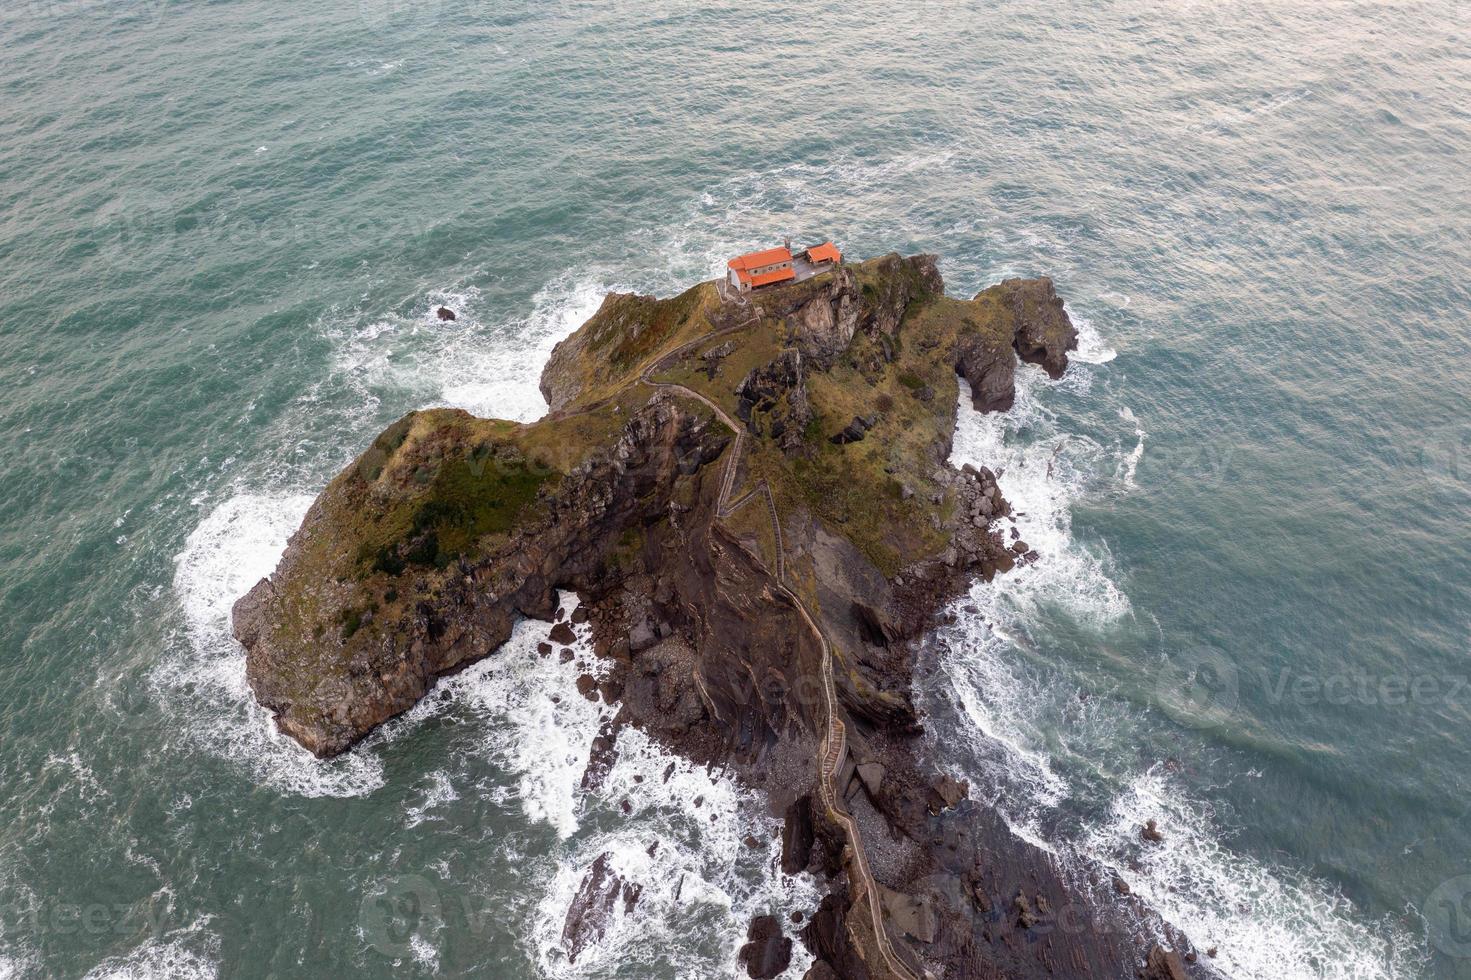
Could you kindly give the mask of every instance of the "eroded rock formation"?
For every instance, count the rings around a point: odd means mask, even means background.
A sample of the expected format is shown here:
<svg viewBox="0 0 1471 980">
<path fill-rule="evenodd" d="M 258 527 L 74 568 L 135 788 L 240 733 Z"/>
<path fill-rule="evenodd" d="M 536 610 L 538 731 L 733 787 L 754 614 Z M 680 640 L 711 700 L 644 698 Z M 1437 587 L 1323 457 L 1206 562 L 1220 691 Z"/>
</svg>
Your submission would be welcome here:
<svg viewBox="0 0 1471 980">
<path fill-rule="evenodd" d="M 1009 280 L 967 301 L 947 297 L 933 256 L 889 256 L 765 292 L 728 298 L 711 282 L 668 300 L 618 294 L 552 353 L 541 382 L 552 412 L 534 425 L 482 420 L 448 409 L 413 413 L 394 425 L 320 495 L 273 574 L 238 602 L 233 616 L 252 688 L 284 731 L 321 756 L 336 754 L 422 697 L 438 677 L 495 652 L 520 616 L 551 618 L 557 589 L 576 589 L 608 676 L 580 693 L 619 704 L 618 716 L 590 748 L 588 782 L 607 773 L 621 728 L 635 724 L 688 758 L 719 763 L 768 795 L 773 813 L 784 816 L 783 870 L 826 876 L 830 892 L 800 936 L 818 960 L 809 977 L 1129 976 L 1144 968 L 1147 950 L 1128 929 L 1057 930 L 1057 911 L 1084 906 L 1107 918 L 1124 899 L 1104 877 L 1096 889 L 1062 874 L 1046 855 L 1018 840 L 960 781 L 935 771 L 911 695 L 916 646 L 943 604 L 977 576 L 989 578 L 1037 556 L 993 527 L 1010 511 L 991 470 L 947 466 L 962 375 L 982 411 L 1009 407 L 1019 359 L 1061 376 L 1077 337 L 1049 280 Z M 595 941 L 614 902 L 638 899 L 608 867 L 593 866 L 566 927 L 569 955 Z M 776 921 L 759 921 L 741 958 L 753 977 L 781 970 L 790 947 Z"/>
</svg>

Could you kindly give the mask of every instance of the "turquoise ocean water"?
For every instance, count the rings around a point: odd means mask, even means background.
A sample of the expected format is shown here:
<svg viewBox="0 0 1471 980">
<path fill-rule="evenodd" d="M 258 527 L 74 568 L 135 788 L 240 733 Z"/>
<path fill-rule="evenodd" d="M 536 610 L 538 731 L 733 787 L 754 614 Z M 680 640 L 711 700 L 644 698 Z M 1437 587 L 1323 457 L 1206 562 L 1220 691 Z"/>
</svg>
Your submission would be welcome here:
<svg viewBox="0 0 1471 980">
<path fill-rule="evenodd" d="M 1104 859 L 1236 977 L 1471 977 L 1471 289 L 1471 8 L 1456 0 L 1059 3 L 859 0 L 834 7 L 780 2 L 371 0 L 300 5 L 152 0 L 17 0 L 0 12 L 0 978 L 301 976 L 700 977 L 727 975 L 752 912 L 811 908 L 815 886 L 775 872 L 771 822 L 734 786 L 679 765 L 632 739 L 605 789 L 583 795 L 577 781 L 602 709 L 566 694 L 578 670 L 528 657 L 535 626 L 344 760 L 318 764 L 276 736 L 248 696 L 227 610 L 273 562 L 315 492 L 390 420 L 430 404 L 528 420 L 545 410 L 534 385 L 547 351 L 616 288 L 668 294 L 718 272 L 729 254 L 781 238 L 833 237 L 852 255 L 933 250 L 957 295 L 1010 275 L 1053 275 L 1084 335 L 1075 370 L 1059 385 L 1025 371 L 1017 409 L 1004 419 L 963 413 L 955 456 L 1000 466 L 1024 536 L 1046 559 L 957 604 L 958 622 L 935 637 L 922 690 L 946 764 L 1061 860 Z M 563 910 L 583 871 L 603 852 L 646 889 L 637 910 L 573 965 L 559 945 Z M 1167 843 L 1141 852 L 1135 830 L 1158 818 Z"/>
</svg>

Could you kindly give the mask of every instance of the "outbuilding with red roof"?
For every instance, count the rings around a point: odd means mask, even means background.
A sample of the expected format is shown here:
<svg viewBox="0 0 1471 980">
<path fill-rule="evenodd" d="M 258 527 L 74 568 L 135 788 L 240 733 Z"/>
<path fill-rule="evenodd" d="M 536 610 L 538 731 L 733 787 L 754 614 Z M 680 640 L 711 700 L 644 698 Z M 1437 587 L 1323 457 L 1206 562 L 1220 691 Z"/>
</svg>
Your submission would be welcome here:
<svg viewBox="0 0 1471 980">
<path fill-rule="evenodd" d="M 805 280 L 842 262 L 842 254 L 830 240 L 794 255 L 789 243 L 782 247 L 753 252 L 728 261 L 728 278 L 731 285 L 742 292 L 778 284 Z"/>
</svg>

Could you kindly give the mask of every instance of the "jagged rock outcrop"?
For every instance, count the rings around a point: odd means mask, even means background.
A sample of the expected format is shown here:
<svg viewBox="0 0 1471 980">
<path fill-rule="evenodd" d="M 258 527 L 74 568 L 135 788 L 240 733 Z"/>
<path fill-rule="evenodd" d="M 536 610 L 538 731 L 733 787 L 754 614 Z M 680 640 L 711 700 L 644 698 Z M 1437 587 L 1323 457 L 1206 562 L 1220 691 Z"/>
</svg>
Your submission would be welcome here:
<svg viewBox="0 0 1471 980">
<path fill-rule="evenodd" d="M 812 361 L 818 369 L 828 369 L 848 347 L 858 326 L 860 314 L 860 289 L 856 275 L 843 268 L 834 276 L 830 285 L 810 298 L 789 315 L 801 353 Z"/>
<path fill-rule="evenodd" d="M 334 755 L 423 696 L 439 677 L 498 650 L 519 617 L 552 618 L 558 589 L 575 589 L 605 671 L 568 693 L 619 706 L 591 748 L 583 784 L 596 787 L 617 761 L 619 732 L 635 725 L 670 748 L 765 790 L 774 814 L 785 814 L 782 868 L 826 876 L 829 893 L 802 932 L 818 977 L 958 976 L 1127 975 L 1146 958 L 1123 928 L 1036 938 L 1051 909 L 1095 899 L 1061 877 L 1048 856 L 1011 836 L 995 813 L 968 798 L 964 784 L 936 772 L 911 693 L 915 647 L 944 603 L 978 576 L 990 579 L 1038 556 L 998 530 L 1011 511 L 990 469 L 948 467 L 962 375 L 983 411 L 1009 406 L 1019 358 L 1060 375 L 1077 338 L 1050 280 L 1009 280 L 967 301 L 945 296 L 934 256 L 887 256 L 739 298 L 703 283 L 670 300 L 619 294 L 553 352 L 540 382 L 552 413 L 527 426 L 442 410 L 413 413 L 388 430 L 317 499 L 275 571 L 235 605 L 234 630 L 247 651 L 247 680 L 282 729 L 318 755 Z M 563 943 L 572 959 L 601 937 L 621 905 L 638 901 L 637 883 L 620 880 L 603 857 L 590 868 L 567 919 Z M 791 952 L 778 922 L 759 921 L 741 957 L 753 977 L 779 974 Z M 538 654 L 570 658 L 571 625 L 563 622 Z M 1026 898 L 1028 925 L 1001 911 Z"/>
<path fill-rule="evenodd" d="M 752 370 L 735 390 L 738 401 L 736 415 L 754 436 L 770 435 L 787 455 L 800 451 L 806 430 L 813 417 L 806 390 L 806 370 L 803 354 L 797 349 L 786 349 L 770 363 Z"/>
<path fill-rule="evenodd" d="M 773 980 L 786 971 L 791 962 L 792 941 L 784 935 L 780 921 L 773 915 L 762 915 L 753 919 L 748 930 L 748 941 L 739 952 L 739 960 L 746 968 L 749 977 L 753 980 Z"/>
<path fill-rule="evenodd" d="M 1065 312 L 1063 300 L 1056 294 L 1052 280 L 1046 276 L 1035 279 L 1012 279 L 1003 281 L 997 288 L 1004 293 L 1011 304 L 1014 321 L 1017 326 L 1013 345 L 1022 361 L 1041 365 L 1053 380 L 1061 378 L 1068 365 L 1067 352 L 1077 348 L 1078 333 Z"/>
<path fill-rule="evenodd" d="M 839 445 L 844 445 L 862 440 L 869 428 L 873 427 L 876 421 L 876 416 L 870 415 L 866 416 L 855 416 L 852 421 L 835 435 L 831 437 L 829 441 Z"/>
<path fill-rule="evenodd" d="M 1140 974 L 1143 980 L 1186 980 L 1187 976 L 1184 963 L 1179 955 L 1157 944 L 1150 949 L 1146 959 L 1144 968 Z"/>
<path fill-rule="evenodd" d="M 616 916 L 632 914 L 642 893 L 642 887 L 621 877 L 613 870 L 610 853 L 603 853 L 595 861 L 584 876 L 567 914 L 564 924 L 563 939 L 569 962 L 575 964 L 586 948 L 603 938 Z"/>
<path fill-rule="evenodd" d="M 1076 348 L 1078 337 L 1049 278 L 1043 277 L 1035 280 L 1010 279 L 981 292 L 973 301 L 986 306 L 1003 328 L 990 334 L 975 332 L 963 334 L 957 347 L 956 369 L 970 384 L 975 407 L 981 411 L 1004 411 L 1011 408 L 1015 397 L 1015 360 L 1006 356 L 1003 347 L 1010 346 L 1024 362 L 1040 364 L 1053 379 L 1060 378 L 1068 365 L 1067 352 Z"/>
<path fill-rule="evenodd" d="M 513 439 L 505 441 L 464 413 L 443 410 L 411 414 L 328 487 L 291 540 L 274 576 L 260 582 L 234 606 L 234 630 L 247 651 L 247 679 L 259 701 L 276 715 L 279 727 L 319 756 L 338 754 L 382 722 L 412 707 L 439 677 L 490 653 L 507 639 L 518 616 L 549 617 L 556 607 L 555 587 L 589 582 L 606 573 L 605 552 L 624 530 L 662 511 L 673 486 L 719 456 L 731 436 L 708 415 L 658 393 L 630 418 L 608 445 L 561 473 L 548 461 L 528 461 Z M 482 524 L 488 531 L 464 552 L 445 548 L 447 534 L 461 534 L 467 522 Z M 495 506 L 488 518 L 467 509 L 464 485 L 490 496 Z M 496 517 L 505 515 L 515 522 L 498 531 Z"/>
</svg>

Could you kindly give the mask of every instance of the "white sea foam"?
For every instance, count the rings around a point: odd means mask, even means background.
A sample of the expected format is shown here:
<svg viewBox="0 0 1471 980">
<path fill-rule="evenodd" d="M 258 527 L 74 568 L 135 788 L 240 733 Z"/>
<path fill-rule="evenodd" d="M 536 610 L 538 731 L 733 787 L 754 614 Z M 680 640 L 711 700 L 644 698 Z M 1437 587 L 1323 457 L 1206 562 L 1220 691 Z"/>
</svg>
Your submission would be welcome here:
<svg viewBox="0 0 1471 980">
<path fill-rule="evenodd" d="M 1006 618 L 1026 622 L 1047 606 L 1064 608 L 1073 618 L 1100 626 L 1130 614 L 1130 601 L 1109 575 L 1110 558 L 1100 545 L 1086 547 L 1073 539 L 1071 504 L 1096 488 L 1101 465 L 1109 452 L 1093 440 L 1058 431 L 1055 419 L 1037 397 L 1039 386 L 1050 384 L 1039 367 L 1023 366 L 1018 370 L 1016 403 L 1010 412 L 982 414 L 971 408 L 969 388 L 963 384 L 951 463 L 991 466 L 1013 511 L 1012 527 L 1043 557 L 1039 563 L 998 578 L 974 597 L 1011 612 Z M 1073 389 L 1085 389 L 1088 383 L 1083 372 L 1074 372 Z"/>
<path fill-rule="evenodd" d="M 809 877 L 791 878 L 780 872 L 778 829 L 757 795 L 667 752 L 636 729 L 627 728 L 618 736 L 618 760 L 595 793 L 581 788 L 593 741 L 617 707 L 585 698 L 575 690 L 579 675 L 604 678 L 608 667 L 591 652 L 587 626 L 574 627 L 573 659 L 563 662 L 559 650 L 544 658 L 535 649 L 548 633 L 544 622 L 522 621 L 501 651 L 441 683 L 423 702 L 367 740 L 366 750 L 398 737 L 405 729 L 450 711 L 479 719 L 477 751 L 515 778 L 514 798 L 529 821 L 551 825 L 563 843 L 553 855 L 543 858 L 546 873 L 531 876 L 527 887 L 544 889 L 526 928 L 529 950 L 548 977 L 599 976 L 610 965 L 676 960 L 679 976 L 731 974 L 751 916 L 769 911 L 784 917 L 792 911 L 812 912 L 819 896 Z M 588 867 L 605 852 L 617 873 L 643 890 L 632 915 L 615 917 L 605 937 L 570 965 L 561 939 L 566 913 Z M 409 825 L 419 822 L 434 803 L 453 793 L 449 772 L 432 773 L 425 804 L 410 809 Z M 809 963 L 799 947 L 790 976 L 800 976 Z M 588 813 L 602 814 L 597 826 L 617 825 L 614 831 L 589 830 Z M 570 616 L 578 604 L 575 595 L 563 592 L 560 603 Z M 723 949 L 724 961 L 712 965 L 700 950 Z M 743 843 L 749 834 L 762 844 L 754 850 Z"/>
<path fill-rule="evenodd" d="M 1105 340 L 1089 318 L 1074 314 L 1070 318 L 1078 331 L 1078 348 L 1069 355 L 1071 360 L 1093 365 L 1108 363 L 1117 357 L 1117 352 Z"/>
<path fill-rule="evenodd" d="M 412 828 L 432 818 L 430 811 L 444 804 L 460 799 L 449 774 L 441 769 L 430 774 L 430 784 L 425 793 L 422 803 L 408 807 L 406 811 L 406 826 Z"/>
<path fill-rule="evenodd" d="M 1060 430 L 1045 402 L 1089 393 L 1092 369 L 1075 367 L 1063 383 L 1050 386 L 1036 368 L 1020 370 L 1016 406 L 1008 413 L 978 416 L 962 391 L 953 462 L 992 466 L 1013 509 L 1019 535 L 1043 555 L 1041 561 L 973 588 L 957 627 L 940 635 L 946 694 L 985 737 L 972 743 L 967 764 L 980 769 L 969 773 L 998 795 L 997 806 L 1021 837 L 1116 866 L 1137 893 L 1202 948 L 1219 947 L 1217 966 L 1235 978 L 1376 978 L 1408 975 L 1416 961 L 1415 943 L 1402 929 L 1363 922 L 1347 901 L 1323 883 L 1236 853 L 1223 843 L 1211 809 L 1160 768 L 1137 774 L 1107 807 L 1108 818 L 1083 828 L 1076 839 L 1046 843 L 1042 827 L 1064 807 L 1094 809 L 1090 802 L 1072 797 L 1089 791 L 1061 773 L 1057 761 L 1067 755 L 1077 769 L 1096 771 L 1099 744 L 1117 741 L 1124 722 L 1104 707 L 1081 700 L 1050 674 L 1033 638 L 1040 623 L 1061 623 L 1102 634 L 1132 618 L 1132 609 L 1103 546 L 1074 539 L 1070 511 L 1075 503 L 1112 491 L 1130 491 L 1146 440 L 1144 426 L 1127 406 L 1116 414 L 1132 431 L 1133 448 L 1121 437 L 1112 449 Z M 1148 819 L 1160 819 L 1166 843 L 1145 849 L 1139 847 L 1138 830 Z M 1095 335 L 1082 365 L 1106 364 L 1114 353 Z"/>
<path fill-rule="evenodd" d="M 554 345 L 592 317 L 608 292 L 629 289 L 603 270 L 591 268 L 557 277 L 533 297 L 531 311 L 523 317 L 502 319 L 486 309 L 480 289 L 468 286 L 431 290 L 414 302 L 407 313 L 383 315 L 364 323 L 358 311 L 334 310 L 322 328 L 335 345 L 334 372 L 347 380 L 363 399 L 378 400 L 386 388 L 408 393 L 420 407 L 457 407 L 479 416 L 530 422 L 542 417 L 548 407 L 538 388 L 541 371 Z M 437 311 L 443 305 L 456 313 L 455 321 L 439 321 Z"/>
<path fill-rule="evenodd" d="M 752 916 L 773 913 L 786 924 L 793 910 L 810 917 L 821 895 L 809 876 L 788 877 L 780 871 L 779 822 L 769 817 L 759 796 L 671 754 L 638 731 L 629 728 L 619 736 L 619 759 L 591 803 L 612 814 L 626 801 L 631 809 L 615 831 L 581 837 L 558 862 L 552 884 L 537 909 L 530 933 L 541 972 L 556 978 L 601 976 L 611 967 L 652 969 L 656 964 L 668 964 L 679 977 L 738 975 L 737 956 Z M 574 964 L 568 963 L 561 936 L 566 913 L 590 865 L 606 852 L 615 873 L 641 890 L 632 915 L 618 911 L 603 938 Z M 811 963 L 810 956 L 797 942 L 787 976 L 800 977 Z M 748 835 L 759 845 L 753 848 L 744 843 Z M 709 950 L 723 951 L 713 963 Z"/>
<path fill-rule="evenodd" d="M 204 922 L 200 921 L 186 927 L 147 941 L 126 954 L 104 960 L 86 974 L 85 980 L 211 980 L 219 976 L 219 938 L 208 931 Z"/>
<path fill-rule="evenodd" d="M 422 967 L 426 968 L 431 973 L 438 973 L 439 957 L 438 947 L 423 936 L 416 933 L 409 938 L 410 953 L 414 961 Z"/>
<path fill-rule="evenodd" d="M 531 422 L 545 414 L 547 405 L 538 387 L 541 372 L 555 344 L 569 335 L 594 315 L 608 293 L 624 287 L 585 272 L 575 279 L 558 279 L 533 298 L 533 311 L 525 320 L 456 348 L 429 364 L 430 374 L 440 389 L 433 403 L 463 409 L 477 415 Z"/>
<path fill-rule="evenodd" d="M 450 710 L 465 711 L 484 721 L 481 751 L 500 766 L 518 775 L 518 798 L 528 820 L 550 823 L 564 839 L 578 831 L 581 802 L 578 790 L 594 737 L 613 710 L 602 702 L 590 702 L 576 691 L 576 680 L 583 672 L 600 679 L 607 667 L 592 654 L 585 627 L 578 627 L 573 660 L 563 662 L 558 652 L 542 658 L 535 647 L 547 637 L 547 624 L 524 619 L 499 651 L 462 672 L 442 681 L 429 696 L 370 739 L 367 748 L 394 738 L 405 729 Z M 569 613 L 578 605 L 574 594 L 563 593 L 562 600 Z"/>
<path fill-rule="evenodd" d="M 1346 899 L 1319 881 L 1267 866 L 1222 844 L 1206 803 L 1194 800 L 1160 766 L 1137 776 L 1114 802 L 1109 819 L 1092 828 L 1082 844 L 1088 853 L 1113 863 L 1135 892 L 1188 935 L 1198 948 L 1217 947 L 1216 966 L 1233 978 L 1317 977 L 1326 980 L 1364 980 L 1415 975 L 1422 958 L 1413 939 L 1401 930 L 1365 924 Z M 1165 838 L 1161 844 L 1140 847 L 1138 829 L 1149 819 L 1157 819 Z"/>
<path fill-rule="evenodd" d="M 298 527 L 313 498 L 303 495 L 274 496 L 239 493 L 212 510 L 189 537 L 175 561 L 174 589 L 185 616 L 184 635 L 152 672 L 150 682 L 157 696 L 190 718 L 180 729 L 210 752 L 248 767 L 255 778 L 281 791 L 308 796 L 351 796 L 370 792 L 383 784 L 382 762 L 370 753 L 354 753 L 323 764 L 293 741 L 277 732 L 267 713 L 256 702 L 245 681 L 244 653 L 230 631 L 230 612 L 235 601 L 276 566 L 290 534 Z"/>
<path fill-rule="evenodd" d="M 962 615 L 961 628 L 941 634 L 949 695 L 980 737 L 975 758 L 991 759 L 981 782 L 1007 798 L 1000 808 L 1015 832 L 1037 845 L 1048 847 L 1037 818 L 1063 801 L 1069 791 L 1065 780 L 1055 772 L 1046 747 L 1049 739 L 1038 723 L 1049 693 L 1027 676 L 1026 651 L 1032 643 L 1029 628 L 1044 612 L 1059 608 L 1076 621 L 1100 626 L 1130 615 L 1129 601 L 1109 575 L 1107 558 L 1077 544 L 1071 533 L 1071 502 L 1086 490 L 1102 451 L 1094 442 L 1058 433 L 1052 416 L 1038 401 L 1037 386 L 1048 384 L 1042 369 L 1023 365 L 1017 376 L 1017 402 L 1009 413 L 980 414 L 971 407 L 970 392 L 963 380 L 951 463 L 991 466 L 1014 515 L 1002 524 L 1041 555 L 1040 561 L 971 588 L 969 606 L 978 612 Z"/>
</svg>

